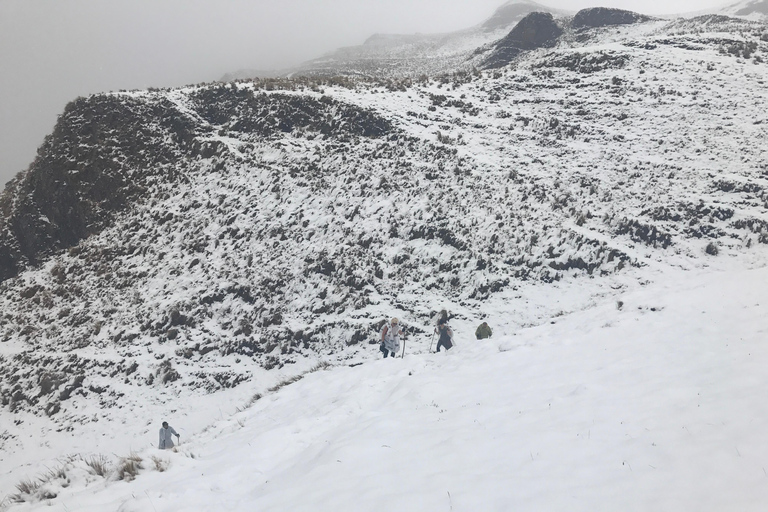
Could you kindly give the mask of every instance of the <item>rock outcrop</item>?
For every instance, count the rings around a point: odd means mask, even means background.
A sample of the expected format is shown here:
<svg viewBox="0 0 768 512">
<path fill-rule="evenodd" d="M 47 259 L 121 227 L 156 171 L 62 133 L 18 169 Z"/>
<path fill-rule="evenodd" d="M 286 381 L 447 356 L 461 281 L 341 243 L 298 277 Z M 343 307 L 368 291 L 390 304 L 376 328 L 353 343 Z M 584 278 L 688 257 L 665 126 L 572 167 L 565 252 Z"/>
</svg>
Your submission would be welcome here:
<svg viewBox="0 0 768 512">
<path fill-rule="evenodd" d="M 601 7 L 580 10 L 574 17 L 570 25 L 576 29 L 584 29 L 604 27 L 608 26 L 632 24 L 648 21 L 652 18 L 647 16 L 630 11 L 618 9 Z"/>
<path fill-rule="evenodd" d="M 551 13 L 533 12 L 524 18 L 514 27 L 510 33 L 496 44 L 494 49 L 484 63 L 484 68 L 495 68 L 502 67 L 508 64 L 523 52 L 545 47 L 552 47 L 563 32 L 562 28 L 557 24 Z"/>
</svg>

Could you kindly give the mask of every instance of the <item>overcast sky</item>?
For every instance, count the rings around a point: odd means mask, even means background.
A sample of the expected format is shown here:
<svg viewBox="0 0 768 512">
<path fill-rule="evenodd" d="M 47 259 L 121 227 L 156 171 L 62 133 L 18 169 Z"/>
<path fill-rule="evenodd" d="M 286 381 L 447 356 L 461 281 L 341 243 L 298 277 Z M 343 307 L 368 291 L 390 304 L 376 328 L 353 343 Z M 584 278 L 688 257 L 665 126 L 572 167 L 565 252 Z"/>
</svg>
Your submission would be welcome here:
<svg viewBox="0 0 768 512">
<path fill-rule="evenodd" d="M 273 69 L 291 66 L 342 46 L 360 44 L 373 33 L 435 33 L 467 28 L 488 18 L 506 0 L 0 0 L 0 186 L 29 165 L 45 135 L 50 132 L 65 104 L 80 95 L 112 90 L 172 86 L 215 80 L 227 72 L 243 69 Z M 737 1 L 719 0 L 539 0 L 542 4 L 557 8 L 575 10 L 594 5 L 634 10 L 647 14 L 670 14 L 708 9 Z"/>
</svg>

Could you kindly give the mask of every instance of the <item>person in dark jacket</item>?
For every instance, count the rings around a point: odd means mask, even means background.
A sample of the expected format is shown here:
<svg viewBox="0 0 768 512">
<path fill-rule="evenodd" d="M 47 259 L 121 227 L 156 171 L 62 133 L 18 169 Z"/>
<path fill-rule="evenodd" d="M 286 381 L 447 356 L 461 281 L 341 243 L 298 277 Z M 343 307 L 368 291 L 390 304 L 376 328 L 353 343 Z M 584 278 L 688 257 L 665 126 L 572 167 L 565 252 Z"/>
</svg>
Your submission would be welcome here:
<svg viewBox="0 0 768 512">
<path fill-rule="evenodd" d="M 175 447 L 172 439 L 173 434 L 177 437 L 177 443 L 180 438 L 179 434 L 166 422 L 162 422 L 162 427 L 159 432 L 159 449 L 169 449 Z"/>
<path fill-rule="evenodd" d="M 438 336 L 438 341 L 436 349 L 436 352 L 439 352 L 441 347 L 445 347 L 446 351 L 453 347 L 453 333 L 451 329 L 448 325 L 448 315 L 446 310 L 441 311 L 435 331 Z"/>
</svg>

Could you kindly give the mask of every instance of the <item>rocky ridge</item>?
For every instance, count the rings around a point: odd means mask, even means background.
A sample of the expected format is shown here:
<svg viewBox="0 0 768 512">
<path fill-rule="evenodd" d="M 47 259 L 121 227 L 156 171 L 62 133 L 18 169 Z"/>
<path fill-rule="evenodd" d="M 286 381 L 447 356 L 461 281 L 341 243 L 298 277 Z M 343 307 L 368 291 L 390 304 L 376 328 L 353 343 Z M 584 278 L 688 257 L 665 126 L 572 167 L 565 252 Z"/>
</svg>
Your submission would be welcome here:
<svg viewBox="0 0 768 512">
<path fill-rule="evenodd" d="M 575 40 L 583 42 L 597 29 L 621 25 L 629 25 L 651 21 L 651 18 L 629 11 L 605 8 L 589 8 L 578 11 L 572 18 L 555 19 L 550 13 L 533 12 L 524 17 L 506 36 L 491 46 L 487 56 L 478 64 L 476 55 L 469 61 L 484 69 L 503 67 L 514 62 L 524 53 L 539 49 L 554 47 L 560 38 Z M 489 48 L 480 48 L 474 55 L 482 54 Z"/>
<path fill-rule="evenodd" d="M 643 15 L 630 11 L 611 8 L 598 7 L 584 9 L 578 12 L 573 18 L 570 25 L 577 30 L 589 29 L 617 25 L 627 25 L 651 21 L 651 17 Z"/>
</svg>

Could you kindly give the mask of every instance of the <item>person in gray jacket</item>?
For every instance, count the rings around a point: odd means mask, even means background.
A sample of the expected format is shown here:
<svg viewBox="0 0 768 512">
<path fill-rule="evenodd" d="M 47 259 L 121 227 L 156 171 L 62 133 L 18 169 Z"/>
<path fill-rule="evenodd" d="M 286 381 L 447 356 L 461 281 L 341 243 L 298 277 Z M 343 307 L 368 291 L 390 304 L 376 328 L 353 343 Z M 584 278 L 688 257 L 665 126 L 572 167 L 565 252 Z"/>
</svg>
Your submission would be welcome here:
<svg viewBox="0 0 768 512">
<path fill-rule="evenodd" d="M 162 427 L 159 432 L 159 449 L 169 449 L 174 447 L 174 444 L 172 440 L 172 435 L 176 436 L 178 441 L 180 437 L 173 427 L 169 426 L 168 422 L 163 422 Z"/>
</svg>

